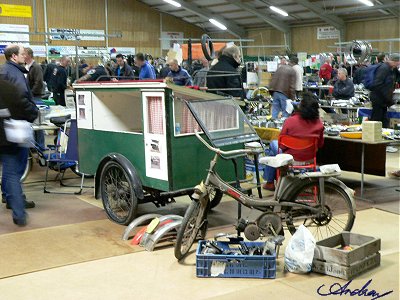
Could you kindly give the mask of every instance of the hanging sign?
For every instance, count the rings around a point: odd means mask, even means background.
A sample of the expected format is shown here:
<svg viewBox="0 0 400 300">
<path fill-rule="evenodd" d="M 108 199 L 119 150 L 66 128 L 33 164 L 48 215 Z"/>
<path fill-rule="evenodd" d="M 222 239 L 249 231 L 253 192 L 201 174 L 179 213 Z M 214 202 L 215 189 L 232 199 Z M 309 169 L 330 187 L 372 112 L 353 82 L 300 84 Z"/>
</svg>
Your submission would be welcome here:
<svg viewBox="0 0 400 300">
<path fill-rule="evenodd" d="M 0 4 L 0 16 L 16 17 L 31 18 L 32 16 L 32 11 L 31 6 L 19 5 Z"/>
<path fill-rule="evenodd" d="M 24 45 L 24 46 L 29 45 L 29 34 L 23 34 L 29 32 L 29 26 L 27 25 L 11 24 L 0 24 L 0 39 L 1 43 L 4 43 L 8 41 L 11 43 L 20 43 Z M 3 31 L 22 32 L 20 33 L 11 33 L 1 32 Z"/>
<path fill-rule="evenodd" d="M 81 40 L 100 41 L 104 41 L 104 36 L 85 36 L 85 34 L 103 35 L 105 34 L 104 30 L 95 30 L 77 29 L 55 28 L 50 28 L 50 32 L 52 33 L 56 33 L 56 35 L 51 35 L 50 38 L 52 40 L 77 40 L 75 39 Z"/>
<path fill-rule="evenodd" d="M 338 39 L 339 37 L 340 32 L 335 27 L 331 26 L 327 26 L 325 27 L 318 27 L 317 30 L 317 38 L 318 40 L 327 39 Z"/>
<path fill-rule="evenodd" d="M 162 32 L 161 35 L 161 44 L 162 50 L 168 50 L 172 48 L 173 48 L 174 44 L 181 44 L 183 43 L 182 38 L 183 40 L 184 36 L 183 32 Z"/>
</svg>

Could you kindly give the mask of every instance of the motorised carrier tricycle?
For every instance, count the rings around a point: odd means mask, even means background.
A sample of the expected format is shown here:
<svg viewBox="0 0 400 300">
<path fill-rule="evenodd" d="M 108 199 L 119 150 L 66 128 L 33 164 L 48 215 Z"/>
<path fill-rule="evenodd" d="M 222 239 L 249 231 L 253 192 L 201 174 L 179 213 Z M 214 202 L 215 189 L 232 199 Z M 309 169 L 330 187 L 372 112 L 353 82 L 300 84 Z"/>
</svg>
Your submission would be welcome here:
<svg viewBox="0 0 400 300">
<path fill-rule="evenodd" d="M 152 202 L 159 207 L 173 201 L 174 197 L 182 195 L 192 195 L 194 186 L 207 174 L 206 166 L 212 157 L 212 153 L 206 151 L 199 140 L 195 137 L 194 132 L 201 129 L 185 104 L 185 100 L 218 100 L 220 96 L 170 84 L 160 81 L 122 81 L 118 82 L 87 82 L 75 84 L 77 113 L 79 160 L 80 171 L 86 174 L 95 174 L 95 196 L 102 199 L 105 210 L 110 219 L 117 223 L 125 225 L 129 224 L 135 217 L 139 203 Z M 215 131 L 231 130 L 234 134 L 238 122 L 233 122 L 232 111 L 215 109 L 208 115 Z M 219 173 L 225 180 L 234 181 L 237 174 L 244 175 L 244 164 L 239 162 L 235 165 L 228 161 L 224 161 L 218 167 Z M 220 190 L 214 190 L 212 197 L 212 206 L 216 206 L 223 196 Z M 223 148 L 227 150 L 242 148 L 244 144 L 237 140 Z M 212 106 L 214 101 L 207 101 L 207 105 Z"/>
</svg>

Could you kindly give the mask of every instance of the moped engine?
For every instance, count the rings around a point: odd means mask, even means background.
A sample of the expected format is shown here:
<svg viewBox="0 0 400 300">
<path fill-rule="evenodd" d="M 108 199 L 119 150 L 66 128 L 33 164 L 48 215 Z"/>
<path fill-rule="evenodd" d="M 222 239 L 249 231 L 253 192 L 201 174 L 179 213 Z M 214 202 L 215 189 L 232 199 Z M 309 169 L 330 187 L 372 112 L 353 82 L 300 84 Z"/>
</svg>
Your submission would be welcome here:
<svg viewBox="0 0 400 300">
<path fill-rule="evenodd" d="M 274 235 L 274 236 L 279 235 L 283 235 L 282 231 L 283 231 L 282 223 L 281 218 L 280 216 L 272 212 L 266 212 L 261 215 L 256 221 L 256 223 L 260 231 L 263 236 Z"/>
</svg>

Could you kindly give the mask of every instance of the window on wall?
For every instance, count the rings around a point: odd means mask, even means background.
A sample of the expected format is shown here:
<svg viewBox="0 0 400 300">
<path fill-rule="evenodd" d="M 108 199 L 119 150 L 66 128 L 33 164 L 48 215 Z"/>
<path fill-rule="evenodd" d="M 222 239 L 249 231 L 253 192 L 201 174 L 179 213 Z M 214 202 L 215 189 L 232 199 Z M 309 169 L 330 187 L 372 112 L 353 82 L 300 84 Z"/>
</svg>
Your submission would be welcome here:
<svg viewBox="0 0 400 300">
<path fill-rule="evenodd" d="M 162 101 L 162 97 L 158 96 L 149 96 L 148 98 L 147 96 L 147 100 L 148 110 L 147 108 L 148 116 L 148 133 L 155 134 L 164 134 L 163 113 Z"/>
<path fill-rule="evenodd" d="M 223 102 L 216 100 L 210 100 L 208 101 L 189 99 L 186 96 L 185 100 L 191 100 L 196 104 L 196 108 L 202 121 L 203 121 L 210 131 L 215 131 L 231 129 L 237 129 L 239 125 L 238 115 L 235 107 L 227 105 Z M 187 106 L 183 98 L 179 96 L 174 96 L 175 127 L 178 123 L 180 127 L 180 134 L 188 134 L 193 133 L 196 131 L 202 131 L 196 120 Z"/>
<path fill-rule="evenodd" d="M 95 91 L 92 98 L 93 104 L 93 129 L 98 130 L 117 132 L 122 132 L 143 133 L 143 127 L 142 123 L 143 115 L 141 91 L 137 90 L 120 90 L 115 89 L 111 90 L 105 90 Z"/>
</svg>

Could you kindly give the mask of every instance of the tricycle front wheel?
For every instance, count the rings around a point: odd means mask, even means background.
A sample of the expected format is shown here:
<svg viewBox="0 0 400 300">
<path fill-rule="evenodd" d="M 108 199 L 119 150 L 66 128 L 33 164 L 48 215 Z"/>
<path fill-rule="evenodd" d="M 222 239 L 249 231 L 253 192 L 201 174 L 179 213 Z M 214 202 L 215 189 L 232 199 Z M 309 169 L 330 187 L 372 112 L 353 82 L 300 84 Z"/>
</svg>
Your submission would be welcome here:
<svg viewBox="0 0 400 300">
<path fill-rule="evenodd" d="M 134 218 L 137 211 L 138 201 L 133 187 L 133 183 L 127 173 L 127 171 L 117 162 L 112 160 L 106 163 L 101 173 L 101 178 L 100 178 L 102 202 L 107 215 L 112 221 L 122 225 L 128 225 Z"/>
</svg>

